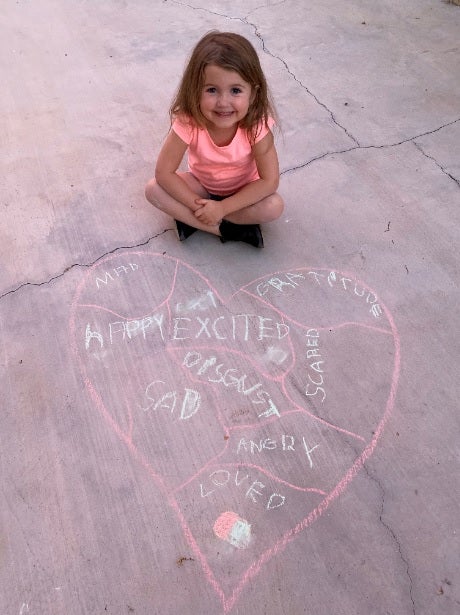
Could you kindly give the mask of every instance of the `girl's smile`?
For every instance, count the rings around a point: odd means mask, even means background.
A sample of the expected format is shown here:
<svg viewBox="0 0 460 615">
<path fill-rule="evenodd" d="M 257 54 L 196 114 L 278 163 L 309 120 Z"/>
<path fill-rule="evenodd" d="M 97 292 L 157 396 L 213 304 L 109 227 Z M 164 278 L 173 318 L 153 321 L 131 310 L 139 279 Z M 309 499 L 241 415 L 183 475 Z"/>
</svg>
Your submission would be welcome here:
<svg viewBox="0 0 460 615">
<path fill-rule="evenodd" d="M 206 121 L 207 128 L 214 132 L 221 134 L 232 129 L 236 132 L 239 122 L 247 115 L 252 99 L 252 87 L 235 71 L 227 70 L 215 65 L 207 65 L 204 72 L 204 84 L 200 100 L 200 110 Z"/>
</svg>

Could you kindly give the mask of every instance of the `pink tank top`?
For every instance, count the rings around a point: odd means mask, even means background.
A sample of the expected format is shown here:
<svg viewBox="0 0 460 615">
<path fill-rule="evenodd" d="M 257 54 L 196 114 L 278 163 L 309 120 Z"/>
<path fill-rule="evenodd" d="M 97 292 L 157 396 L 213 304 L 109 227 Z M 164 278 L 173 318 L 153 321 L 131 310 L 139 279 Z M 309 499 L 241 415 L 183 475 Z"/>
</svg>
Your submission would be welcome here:
<svg viewBox="0 0 460 615">
<path fill-rule="evenodd" d="M 223 196 L 235 193 L 244 186 L 253 181 L 258 180 L 259 176 L 249 140 L 245 129 L 239 128 L 230 144 L 222 147 L 216 145 L 205 128 L 197 127 L 186 120 L 176 118 L 172 125 L 172 129 L 188 146 L 188 165 L 190 171 L 206 189 L 210 193 Z M 268 128 L 261 122 L 255 142 L 257 143 L 267 135 L 274 125 L 274 120 L 269 117 Z"/>
</svg>

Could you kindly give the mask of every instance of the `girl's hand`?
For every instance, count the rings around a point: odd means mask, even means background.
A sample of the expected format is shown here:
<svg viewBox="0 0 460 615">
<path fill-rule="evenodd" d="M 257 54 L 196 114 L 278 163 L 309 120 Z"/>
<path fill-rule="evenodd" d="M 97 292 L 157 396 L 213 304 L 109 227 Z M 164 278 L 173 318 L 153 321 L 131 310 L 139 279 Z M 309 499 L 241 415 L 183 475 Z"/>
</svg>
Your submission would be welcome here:
<svg viewBox="0 0 460 615">
<path fill-rule="evenodd" d="M 218 225 L 222 220 L 224 214 L 223 207 L 221 202 L 215 201 L 208 199 L 200 198 L 195 200 L 196 205 L 201 207 L 195 211 L 194 214 L 202 223 L 214 226 Z"/>
</svg>

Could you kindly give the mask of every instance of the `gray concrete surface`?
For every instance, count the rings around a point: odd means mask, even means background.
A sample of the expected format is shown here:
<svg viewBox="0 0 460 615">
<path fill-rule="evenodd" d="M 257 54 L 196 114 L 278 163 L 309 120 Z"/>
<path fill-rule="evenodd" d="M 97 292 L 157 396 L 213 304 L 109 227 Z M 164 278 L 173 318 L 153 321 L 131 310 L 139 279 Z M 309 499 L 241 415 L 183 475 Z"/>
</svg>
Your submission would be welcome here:
<svg viewBox="0 0 460 615">
<path fill-rule="evenodd" d="M 361 2 L 240 1 L 4 0 L 0 7 L 1 119 L 0 325 L 1 329 L 1 458 L 0 613 L 7 615 L 203 614 L 450 615 L 460 612 L 459 541 L 459 366 L 460 116 L 459 7 L 438 0 Z M 179 244 L 168 218 L 150 208 L 142 194 L 168 126 L 167 108 L 188 54 L 198 37 L 212 28 L 245 34 L 258 49 L 281 116 L 282 132 L 277 138 L 282 174 L 280 191 L 288 204 L 282 219 L 264 228 L 265 250 L 221 242 L 200 233 Z"/>
</svg>

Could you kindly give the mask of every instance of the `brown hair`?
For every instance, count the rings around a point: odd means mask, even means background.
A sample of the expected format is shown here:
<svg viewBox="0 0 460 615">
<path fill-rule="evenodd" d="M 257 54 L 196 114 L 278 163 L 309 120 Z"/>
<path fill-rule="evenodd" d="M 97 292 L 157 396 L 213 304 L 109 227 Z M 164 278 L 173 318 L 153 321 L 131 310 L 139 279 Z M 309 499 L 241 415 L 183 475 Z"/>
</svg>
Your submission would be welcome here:
<svg viewBox="0 0 460 615">
<path fill-rule="evenodd" d="M 257 53 L 251 43 L 245 38 L 239 34 L 228 32 L 211 31 L 198 42 L 191 54 L 178 89 L 170 108 L 170 114 L 171 122 L 177 115 L 186 115 L 195 125 L 204 127 L 204 120 L 199 104 L 204 83 L 204 76 L 205 68 L 209 65 L 215 65 L 224 69 L 235 71 L 252 87 L 254 97 L 247 114 L 240 123 L 240 127 L 245 128 L 251 141 L 257 137 L 257 128 L 261 121 L 267 125 L 269 115 L 277 120 L 277 115 Z"/>
</svg>

